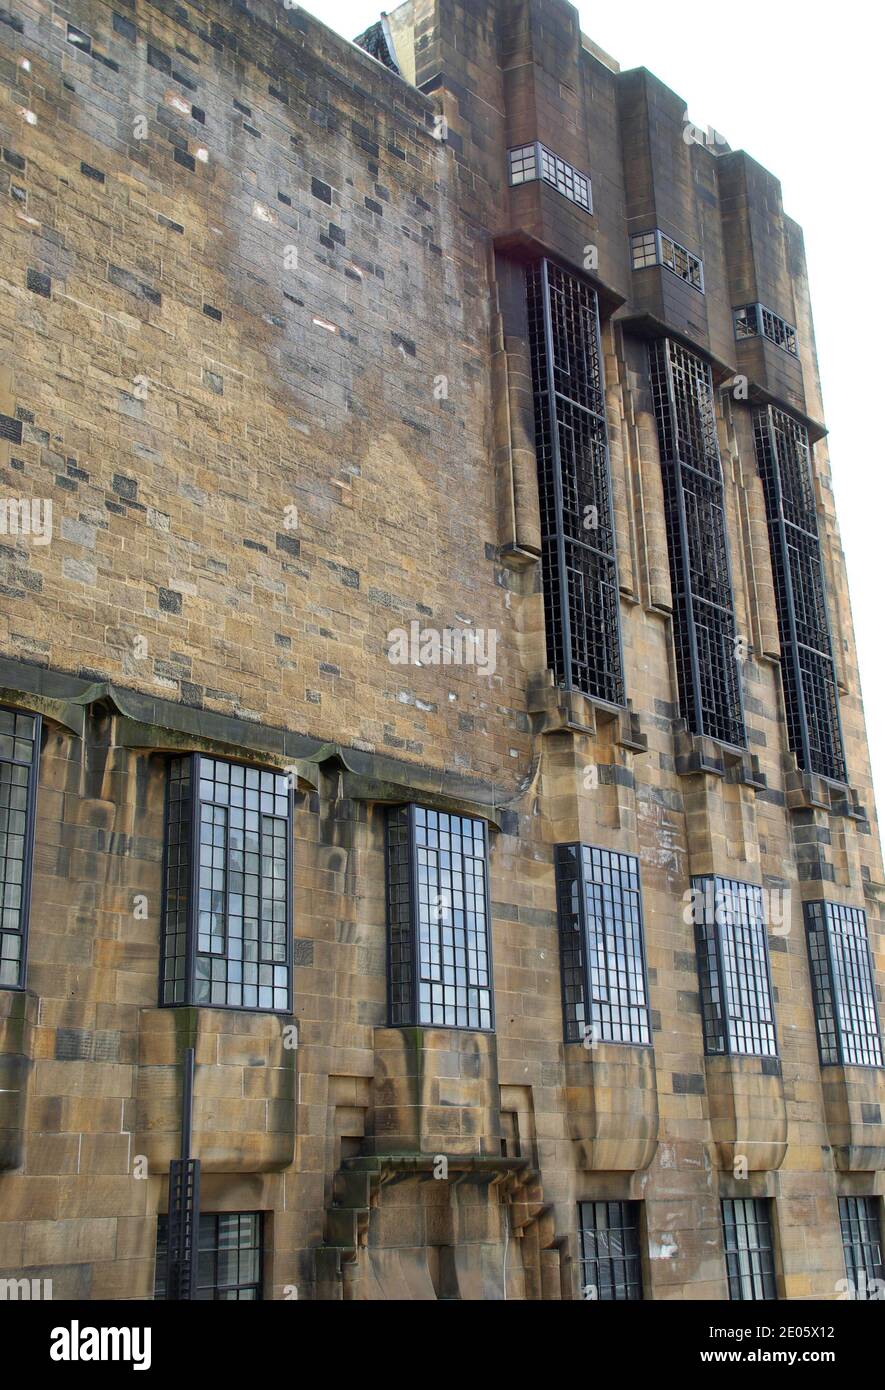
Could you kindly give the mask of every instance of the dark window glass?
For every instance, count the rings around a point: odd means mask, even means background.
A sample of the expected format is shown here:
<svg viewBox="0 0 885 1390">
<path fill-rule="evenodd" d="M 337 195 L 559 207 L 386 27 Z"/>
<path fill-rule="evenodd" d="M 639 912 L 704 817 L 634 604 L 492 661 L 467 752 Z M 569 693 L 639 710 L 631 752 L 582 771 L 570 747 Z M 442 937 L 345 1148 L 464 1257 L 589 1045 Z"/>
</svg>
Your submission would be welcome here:
<svg viewBox="0 0 885 1390">
<path fill-rule="evenodd" d="M 286 776 L 198 755 L 173 760 L 169 768 L 161 1003 L 190 1004 L 286 1012 L 291 1009 L 291 810 Z"/>
<path fill-rule="evenodd" d="M 811 451 L 805 427 L 778 409 L 769 407 L 755 411 L 756 455 L 765 498 L 781 648 L 781 674 L 790 746 L 801 769 L 844 783 L 846 776 L 835 669 L 833 658 L 811 465 Z"/>
<path fill-rule="evenodd" d="M 262 1299 L 262 1213 L 220 1213 L 216 1214 L 201 1214 L 199 1218 L 198 1254 L 195 1298 L 200 1301 L 258 1301 Z M 157 1229 L 157 1249 L 154 1296 L 156 1300 L 166 1299 L 166 1272 L 168 1249 L 168 1218 L 160 1214 Z"/>
<path fill-rule="evenodd" d="M 755 303 L 733 309 L 735 336 L 740 339 L 762 335 L 779 347 L 794 356 L 798 356 L 797 334 L 795 328 L 761 303 Z"/>
<path fill-rule="evenodd" d="M 556 867 L 565 1035 L 566 1041 L 606 1041 L 645 1045 L 651 1042 L 646 980 L 639 866 L 637 857 L 576 844 L 556 847 Z"/>
<path fill-rule="evenodd" d="M 883 1265 L 880 1217 L 881 1201 L 876 1197 L 844 1197 L 839 1199 L 839 1211 L 846 1270 L 853 1297 L 860 1302 L 885 1299 L 885 1271 Z"/>
<path fill-rule="evenodd" d="M 659 438 L 673 601 L 673 627 L 681 714 L 694 734 L 711 736 L 738 747 L 746 744 L 721 465 L 718 443 L 712 377 L 710 365 L 672 340 L 660 339 L 649 345 L 649 357 L 652 389 Z"/>
<path fill-rule="evenodd" d="M 713 1055 L 729 1054 L 777 1056 L 777 1049 L 762 891 L 758 886 L 721 878 L 696 878 L 692 879 L 693 919 L 695 924 L 706 1053 Z"/>
<path fill-rule="evenodd" d="M 559 685 L 613 704 L 624 704 L 619 597 L 605 407 L 605 391 L 596 294 L 590 286 L 545 259 L 527 270 L 530 347 L 532 356 L 542 538 L 542 562 L 548 663 Z"/>
<path fill-rule="evenodd" d="M 865 916 L 864 910 L 830 902 L 811 902 L 804 905 L 821 1063 L 826 1065 L 837 1064 L 880 1067 L 884 1064 L 872 962 Z"/>
<path fill-rule="evenodd" d="M 769 1199 L 726 1199 L 722 1201 L 722 1217 L 730 1299 L 742 1301 L 773 1300 L 777 1299 L 771 1220 L 771 1204 Z"/>
<path fill-rule="evenodd" d="M 581 1246 L 581 1293 L 584 1298 L 605 1301 L 638 1301 L 642 1299 L 642 1280 L 639 1238 L 640 1203 L 626 1201 L 588 1201 L 579 1203 L 579 1215 Z"/>
<path fill-rule="evenodd" d="M 489 906 L 488 902 L 486 832 L 484 822 L 414 806 L 402 806 L 388 812 L 387 837 L 389 950 L 389 1013 L 391 1025 L 423 1025 L 478 1030 L 493 1029 Z"/>
<path fill-rule="evenodd" d="M 40 740 L 40 717 L 6 708 L 0 710 L 0 988 L 25 988 L 27 926 Z"/>
</svg>

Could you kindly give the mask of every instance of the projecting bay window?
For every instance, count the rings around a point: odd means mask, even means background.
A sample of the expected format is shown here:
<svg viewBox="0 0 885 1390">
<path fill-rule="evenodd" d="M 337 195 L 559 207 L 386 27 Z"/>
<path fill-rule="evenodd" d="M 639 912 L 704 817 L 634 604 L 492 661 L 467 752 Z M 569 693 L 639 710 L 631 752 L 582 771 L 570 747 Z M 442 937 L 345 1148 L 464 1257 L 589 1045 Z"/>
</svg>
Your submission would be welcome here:
<svg viewBox="0 0 885 1390">
<path fill-rule="evenodd" d="M 556 847 L 556 870 L 565 1037 L 566 1042 L 610 1042 L 650 1046 L 651 1041 L 643 932 L 639 863 L 636 857 L 572 843 Z"/>
<path fill-rule="evenodd" d="M 770 1199 L 743 1198 L 722 1200 L 722 1218 L 730 1300 L 738 1301 L 764 1301 L 777 1299 L 774 1250 Z"/>
<path fill-rule="evenodd" d="M 721 464 L 717 436 L 712 374 L 708 363 L 673 340 L 660 338 L 649 345 L 649 356 L 652 391 L 659 438 L 673 603 L 673 628 L 680 711 L 692 733 L 742 747 L 746 742 Z"/>
<path fill-rule="evenodd" d="M 41 726 L 41 717 L 3 707 L 0 711 L 0 988 L 24 989 L 25 983 L 27 932 Z"/>
<path fill-rule="evenodd" d="M 410 805 L 390 809 L 387 821 L 388 957 L 389 1017 L 391 1026 L 423 1026 L 478 1030 L 494 1029 L 486 829 L 482 821 Z"/>
<path fill-rule="evenodd" d="M 581 1297 L 586 1300 L 613 1301 L 641 1301 L 643 1296 L 640 1244 L 640 1203 L 630 1201 L 585 1201 L 578 1204 L 581 1251 L 580 1261 Z"/>
<path fill-rule="evenodd" d="M 878 1014 L 872 957 L 869 945 L 865 912 L 860 909 L 830 902 L 819 901 L 804 904 L 820 1057 L 822 1065 L 883 1066 L 883 1051 Z"/>
<path fill-rule="evenodd" d="M 846 1269 L 851 1297 L 858 1301 L 878 1301 L 885 1298 L 885 1267 L 883 1267 L 882 1234 L 880 1219 L 881 1199 L 874 1197 L 840 1197 L 839 1202 L 840 1221 Z"/>
<path fill-rule="evenodd" d="M 692 878 L 692 919 L 695 926 L 705 1044 L 707 1055 L 751 1055 L 776 1058 L 777 1048 L 762 889 L 754 885 L 722 878 Z"/>
<path fill-rule="evenodd" d="M 526 271 L 530 345 L 532 359 L 542 539 L 542 564 L 548 664 L 559 686 L 617 706 L 624 703 L 618 581 L 605 406 L 605 390 L 596 292 L 587 283 L 545 259 Z"/>
<path fill-rule="evenodd" d="M 590 176 L 580 171 L 538 141 L 511 149 L 508 153 L 510 186 L 514 186 L 539 180 L 543 181 L 588 213 L 592 213 L 592 197 Z"/>
<path fill-rule="evenodd" d="M 739 341 L 761 335 L 793 356 L 798 356 L 797 335 L 796 329 L 760 303 L 756 303 L 738 307 L 733 310 L 735 336 Z"/>
<path fill-rule="evenodd" d="M 704 292 L 703 261 L 658 228 L 648 232 L 637 234 L 631 238 L 632 268 L 637 270 L 660 264 L 700 292 Z"/>
<path fill-rule="evenodd" d="M 781 648 L 781 678 L 784 695 L 789 743 L 801 769 L 843 784 L 847 778 L 816 508 L 811 467 L 811 450 L 805 426 L 771 405 L 754 412 L 756 456 L 764 491 Z"/>
<path fill-rule="evenodd" d="M 172 759 L 167 783 L 165 881 L 160 1001 L 165 1005 L 186 1004 L 288 1013 L 292 1006 L 292 819 L 290 790 L 286 776 L 199 755 Z"/>
</svg>

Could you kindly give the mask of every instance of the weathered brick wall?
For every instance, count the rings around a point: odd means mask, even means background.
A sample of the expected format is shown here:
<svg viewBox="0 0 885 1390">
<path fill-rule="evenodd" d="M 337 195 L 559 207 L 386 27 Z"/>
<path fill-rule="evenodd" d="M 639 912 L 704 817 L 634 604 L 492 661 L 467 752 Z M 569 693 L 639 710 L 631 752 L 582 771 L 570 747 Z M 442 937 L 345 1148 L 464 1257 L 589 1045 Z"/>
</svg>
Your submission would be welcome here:
<svg viewBox="0 0 885 1390">
<path fill-rule="evenodd" d="M 829 1299 L 843 1273 L 835 1196 L 884 1190 L 882 1172 L 837 1172 L 816 1049 L 801 900 L 824 895 L 866 907 L 882 985 L 881 866 L 845 577 L 822 441 L 814 459 L 851 781 L 869 822 L 804 802 L 790 780 L 764 511 L 746 405 L 723 392 L 718 417 L 738 628 L 753 648 L 743 670 L 749 746 L 765 785 L 689 768 L 675 685 L 659 451 L 647 380 L 643 316 L 678 302 L 633 286 L 626 233 L 658 217 L 705 255 L 709 350 L 722 380 L 736 367 L 729 318 L 734 283 L 754 269 L 728 201 L 747 170 L 680 139 L 680 101 L 646 74 L 619 74 L 584 48 L 569 5 L 417 1 L 394 28 L 415 38 L 419 93 L 301 12 L 272 4 L 14 3 L 0 62 L 0 412 L 21 425 L 21 441 L 0 439 L 0 477 L 5 494 L 53 499 L 52 543 L 2 538 L 1 682 L 45 712 L 27 994 L 0 993 L 0 1270 L 53 1276 L 57 1295 L 149 1297 L 165 1164 L 176 1132 L 185 1037 L 197 1043 L 196 1149 L 204 1160 L 204 1209 L 266 1211 L 267 1290 L 360 1297 L 502 1292 L 500 1197 L 525 1235 L 510 1247 L 509 1296 L 572 1296 L 577 1288 L 576 1201 L 611 1196 L 645 1201 L 647 1294 L 662 1298 L 726 1297 L 718 1197 L 776 1195 L 783 1294 Z M 165 754 L 213 741 L 279 767 L 326 742 L 373 755 L 374 790 L 356 795 L 341 761 L 299 781 L 295 827 L 295 1006 L 299 1043 L 295 1066 L 280 1048 L 278 1020 L 211 1012 L 173 1024 L 157 1007 Z M 515 537 L 537 541 L 516 264 L 533 237 L 580 269 L 586 241 L 597 242 L 627 691 L 634 719 L 613 720 L 581 699 L 560 707 L 546 671 L 540 579 L 529 549 L 507 565 L 500 551 Z M 489 812 L 496 1039 L 393 1033 L 386 1026 L 383 781 L 445 791 L 452 772 Z M 553 871 L 554 844 L 577 839 L 640 856 L 655 1054 L 564 1048 Z M 691 874 L 718 872 L 791 891 L 789 930 L 769 938 L 783 1076 L 705 1062 L 693 930 L 683 911 Z M 435 1184 L 344 1181 L 340 1160 L 413 1136 L 421 1157 L 449 1134 L 453 1156 L 520 1150 L 534 1175 L 444 1202 Z M 497 633 L 497 672 L 389 663 L 387 634 L 412 623 L 473 627 Z M 556 139 L 560 121 L 569 157 L 595 177 L 592 219 L 547 187 L 505 188 L 507 140 Z M 796 305 L 808 414 L 821 417 L 801 237 L 781 212 L 776 182 L 753 171 L 787 240 L 766 252 L 770 290 Z M 321 1241 L 343 1248 L 349 1222 L 370 1248 L 345 1273 L 314 1262 Z M 758 1144 L 765 1161 L 739 1181 L 728 1166 L 741 1144 Z M 169 703 L 129 715 L 121 708 L 131 690 Z M 851 1100 L 875 1131 L 875 1092 Z M 445 143 L 433 135 L 438 110 L 450 123 Z"/>
<path fill-rule="evenodd" d="M 8 27 L 3 118 L 2 343 L 13 372 L 8 394 L 25 428 L 3 475 L 7 489 L 54 501 L 53 544 L 6 555 L 2 648 L 8 654 L 279 725 L 438 763 L 453 755 L 458 766 L 512 785 L 528 763 L 524 696 L 503 588 L 496 583 L 494 489 L 488 471 L 488 300 L 482 239 L 459 214 L 460 166 L 433 133 L 433 107 L 419 93 L 301 12 L 259 3 L 250 18 L 225 4 L 196 7 L 77 5 L 75 12 L 26 3 L 17 7 L 24 35 Z M 413 622 L 501 631 L 500 662 L 492 680 L 453 666 L 444 693 L 431 674 L 387 662 L 388 632 Z M 90 38 L 91 55 L 67 42 L 67 18 Z"/>
</svg>

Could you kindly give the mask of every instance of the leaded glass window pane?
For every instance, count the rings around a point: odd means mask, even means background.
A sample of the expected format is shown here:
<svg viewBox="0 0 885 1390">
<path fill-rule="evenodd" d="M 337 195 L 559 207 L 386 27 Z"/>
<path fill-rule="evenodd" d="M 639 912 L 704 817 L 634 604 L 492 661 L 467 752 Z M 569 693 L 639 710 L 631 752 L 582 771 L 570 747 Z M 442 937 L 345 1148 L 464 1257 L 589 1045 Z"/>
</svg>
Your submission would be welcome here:
<svg viewBox="0 0 885 1390">
<path fill-rule="evenodd" d="M 775 1300 L 777 1296 L 771 1218 L 771 1204 L 769 1199 L 726 1199 L 722 1201 L 722 1217 L 730 1300 L 745 1301 Z"/>
<path fill-rule="evenodd" d="M 387 836 L 389 953 L 389 1013 L 391 1025 L 422 1025 L 477 1030 L 493 1029 L 490 923 L 487 884 L 487 842 L 484 822 L 416 806 L 393 807 L 388 815 Z"/>
<path fill-rule="evenodd" d="M 705 1043 L 707 1054 L 777 1056 L 777 1049 L 762 891 L 760 886 L 713 877 L 692 879 L 692 917 L 695 924 Z"/>
<path fill-rule="evenodd" d="M 872 963 L 865 912 L 861 909 L 837 903 L 820 901 L 805 904 L 806 927 L 821 1061 L 824 1065 L 841 1064 L 874 1067 L 883 1067 L 883 1052 Z"/>
<path fill-rule="evenodd" d="M 581 1296 L 589 1300 L 612 1301 L 640 1301 L 642 1297 L 642 1278 L 640 1244 L 640 1203 L 626 1201 L 587 1201 L 579 1203 L 579 1216 L 581 1251 Z"/>
<path fill-rule="evenodd" d="M 40 739 L 40 716 L 0 707 L 0 988 L 23 988 L 25 983 L 27 923 Z"/>
<path fill-rule="evenodd" d="M 262 1213 L 201 1213 L 199 1219 L 197 1268 L 195 1298 L 200 1301 L 260 1301 L 262 1297 L 262 1252 L 263 1222 Z M 168 1218 L 162 1214 L 158 1217 L 154 1299 L 165 1299 L 168 1250 Z"/>
<path fill-rule="evenodd" d="M 852 1296 L 857 1301 L 877 1301 L 885 1299 L 885 1269 L 883 1269 L 882 1234 L 880 1219 L 881 1199 L 874 1197 L 840 1197 L 839 1202 L 840 1222 L 847 1275 Z"/>
<path fill-rule="evenodd" d="M 290 895 L 291 891 L 291 815 L 288 782 L 284 775 L 198 755 L 171 761 L 167 805 L 162 1002 L 287 1012 L 291 1007 Z"/>
<path fill-rule="evenodd" d="M 556 865 L 565 1037 L 570 1042 L 604 1041 L 648 1046 L 651 1040 L 645 962 L 639 866 L 637 857 L 577 844 L 556 847 Z"/>
</svg>

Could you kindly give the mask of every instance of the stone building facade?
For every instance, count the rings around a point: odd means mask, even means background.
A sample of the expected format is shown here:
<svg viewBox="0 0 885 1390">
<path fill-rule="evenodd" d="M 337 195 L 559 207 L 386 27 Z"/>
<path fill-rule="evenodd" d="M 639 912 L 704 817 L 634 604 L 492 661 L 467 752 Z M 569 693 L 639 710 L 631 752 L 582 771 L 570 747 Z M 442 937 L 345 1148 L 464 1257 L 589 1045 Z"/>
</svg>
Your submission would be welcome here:
<svg viewBox="0 0 885 1390">
<path fill-rule="evenodd" d="M 0 466 L 5 534 L 0 539 L 0 814 L 4 838 L 0 972 L 0 1278 L 51 1282 L 54 1298 L 497 1299 L 829 1299 L 877 1291 L 885 1172 L 881 1017 L 883 877 L 846 580 L 833 503 L 801 231 L 783 211 L 779 182 L 747 155 L 690 126 L 683 101 L 644 69 L 624 72 L 586 37 L 566 0 L 409 0 L 350 45 L 302 10 L 265 0 L 5 0 L 0 16 Z"/>
</svg>

